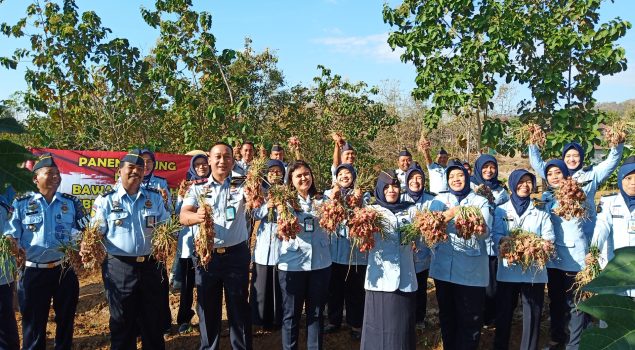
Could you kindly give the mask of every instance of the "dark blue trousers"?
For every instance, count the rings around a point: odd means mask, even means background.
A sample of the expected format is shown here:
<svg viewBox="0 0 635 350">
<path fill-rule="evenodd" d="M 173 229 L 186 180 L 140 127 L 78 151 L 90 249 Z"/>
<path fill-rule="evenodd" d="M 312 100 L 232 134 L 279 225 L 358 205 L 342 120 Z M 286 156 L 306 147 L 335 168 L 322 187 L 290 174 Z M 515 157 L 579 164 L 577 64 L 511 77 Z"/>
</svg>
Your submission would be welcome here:
<svg viewBox="0 0 635 350">
<path fill-rule="evenodd" d="M 435 279 L 436 294 L 439 310 L 439 317 L 444 350 L 475 350 L 478 348 L 483 320 L 482 318 L 484 309 L 485 295 L 485 287 L 478 287 L 461 285 Z"/>
<path fill-rule="evenodd" d="M 162 307 L 162 285 L 160 272 L 154 259 L 141 263 L 120 260 L 109 255 L 102 265 L 102 274 L 110 311 L 111 350 L 131 350 L 136 349 L 136 339 L 140 329 L 143 349 L 161 350 L 165 348 L 163 333 L 165 323 Z"/>
<path fill-rule="evenodd" d="M 498 283 L 496 279 L 498 263 L 498 258 L 495 256 L 489 256 L 489 280 L 488 285 L 486 288 L 485 306 L 483 320 L 484 325 L 493 325 L 495 322 L 497 316 L 497 312 L 496 308 L 498 303 L 496 295 L 497 295 L 497 283 Z"/>
<path fill-rule="evenodd" d="M 64 269 L 59 266 L 51 269 L 33 268 L 27 267 L 21 276 L 18 286 L 18 293 L 20 309 L 22 316 L 23 340 L 23 349 L 34 350 L 44 350 L 46 345 L 46 327 L 52 298 L 55 315 L 56 331 L 54 349 L 71 349 L 73 336 L 74 318 L 79 295 L 79 284 L 75 272 L 71 269 Z"/>
<path fill-rule="evenodd" d="M 19 339 L 16 320 L 13 305 L 13 283 L 9 284 L 0 285 L 0 349 L 7 350 L 19 350 Z"/>
<path fill-rule="evenodd" d="M 533 350 L 538 349 L 539 344 L 540 326 L 540 321 L 544 300 L 544 283 L 524 283 L 520 282 L 514 283 L 498 281 L 497 290 L 497 298 L 498 303 L 497 307 L 496 330 L 494 345 L 494 350 L 504 350 L 509 349 L 509 342 L 511 331 L 513 314 L 518 302 L 519 294 L 522 300 L 523 316 L 523 329 L 520 350 Z"/>
<path fill-rule="evenodd" d="M 223 254 L 214 253 L 210 263 L 205 267 L 197 267 L 195 275 L 198 299 L 198 310 L 201 339 L 200 349 L 207 349 L 218 350 L 220 346 L 223 292 L 225 296 L 226 309 L 230 328 L 230 339 L 232 350 L 252 350 L 252 342 L 250 308 L 248 302 L 248 293 L 250 254 L 246 241 L 230 248 Z"/>
<path fill-rule="evenodd" d="M 252 321 L 254 325 L 261 326 L 266 330 L 279 329 L 282 323 L 282 296 L 278 276 L 278 271 L 275 266 L 260 265 L 254 262 L 252 270 L 250 296 L 250 304 L 252 312 Z"/>
<path fill-rule="evenodd" d="M 177 317 L 177 324 L 179 325 L 192 322 L 190 321 L 194 315 L 194 311 L 192 310 L 193 300 L 193 291 L 195 284 L 195 271 L 192 259 L 190 258 L 180 258 L 175 260 L 179 260 L 178 266 L 180 271 L 178 274 L 180 277 L 180 294 L 179 307 Z"/>
<path fill-rule="evenodd" d="M 323 346 L 323 310 L 327 299 L 331 268 L 327 268 L 310 271 L 279 271 L 279 279 L 282 292 L 283 302 L 283 314 L 282 347 L 285 350 L 294 350 L 298 349 L 299 325 L 302 314 L 303 306 L 306 305 L 307 350 L 320 350 Z"/>
<path fill-rule="evenodd" d="M 573 285 L 575 281 L 576 272 L 568 272 L 558 269 L 548 268 L 548 293 L 550 301 L 550 312 L 551 326 L 550 330 L 551 336 L 551 340 L 562 344 L 566 344 L 566 349 L 571 350 L 578 349 L 582 332 L 588 324 L 589 320 L 587 314 L 577 310 L 574 299 L 574 294 Z M 569 337 L 565 332 L 565 327 L 568 319 Z"/>
<path fill-rule="evenodd" d="M 416 274 L 418 288 L 416 292 L 416 323 L 424 322 L 425 320 L 427 309 L 427 281 L 429 274 L 429 268 Z"/>
<path fill-rule="evenodd" d="M 361 328 L 363 319 L 364 311 L 365 292 L 364 285 L 367 265 L 348 265 L 333 263 L 331 266 L 331 274 L 329 290 L 328 307 L 328 317 L 329 323 L 335 326 L 341 326 L 344 307 L 346 308 L 346 321 L 349 326 L 356 328 Z"/>
</svg>

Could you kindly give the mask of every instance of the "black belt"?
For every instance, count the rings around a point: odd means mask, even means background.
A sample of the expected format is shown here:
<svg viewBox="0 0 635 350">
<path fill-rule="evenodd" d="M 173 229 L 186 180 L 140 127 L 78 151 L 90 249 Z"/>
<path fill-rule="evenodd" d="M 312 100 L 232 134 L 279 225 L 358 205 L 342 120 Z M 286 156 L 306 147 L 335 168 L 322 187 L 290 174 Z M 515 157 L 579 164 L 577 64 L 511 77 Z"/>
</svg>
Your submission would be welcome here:
<svg viewBox="0 0 635 350">
<path fill-rule="evenodd" d="M 229 247 L 224 247 L 214 248 L 212 253 L 220 255 L 230 253 L 241 248 L 243 248 L 247 245 L 247 241 L 244 241 L 240 243 Z"/>
<path fill-rule="evenodd" d="M 123 262 L 133 264 L 138 264 L 148 262 L 152 260 L 154 261 L 154 259 L 151 255 L 139 256 L 126 256 L 114 255 L 108 254 L 109 256 L 117 259 Z"/>
</svg>

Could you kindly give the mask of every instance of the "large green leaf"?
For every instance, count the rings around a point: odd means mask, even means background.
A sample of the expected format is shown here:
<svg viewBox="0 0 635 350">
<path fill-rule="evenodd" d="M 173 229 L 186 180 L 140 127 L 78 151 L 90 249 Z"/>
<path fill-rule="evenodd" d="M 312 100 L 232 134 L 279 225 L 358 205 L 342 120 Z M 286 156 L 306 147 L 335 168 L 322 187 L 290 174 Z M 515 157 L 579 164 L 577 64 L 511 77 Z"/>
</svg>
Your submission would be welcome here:
<svg viewBox="0 0 635 350">
<path fill-rule="evenodd" d="M 602 271 L 598 277 L 593 280 L 582 289 L 584 290 L 600 294 L 619 294 L 627 290 L 635 289 L 635 247 L 624 247 L 615 250 L 615 256 Z"/>
<path fill-rule="evenodd" d="M 578 305 L 580 310 L 606 322 L 607 328 L 592 327 L 583 332 L 580 347 L 581 350 L 613 349 L 631 349 L 635 348 L 635 302 L 628 297 L 616 295 L 604 294 L 591 297 Z"/>
</svg>

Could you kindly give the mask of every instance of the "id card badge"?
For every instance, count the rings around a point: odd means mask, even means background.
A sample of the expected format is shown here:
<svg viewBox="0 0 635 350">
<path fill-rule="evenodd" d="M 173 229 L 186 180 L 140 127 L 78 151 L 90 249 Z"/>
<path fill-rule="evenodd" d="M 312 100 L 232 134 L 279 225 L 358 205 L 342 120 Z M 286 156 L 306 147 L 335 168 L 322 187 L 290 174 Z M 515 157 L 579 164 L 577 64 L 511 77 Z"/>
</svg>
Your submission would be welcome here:
<svg viewBox="0 0 635 350">
<path fill-rule="evenodd" d="M 635 219 L 630 219 L 628 222 L 628 232 L 631 234 L 635 234 Z"/>
<path fill-rule="evenodd" d="M 231 206 L 230 206 L 225 209 L 225 217 L 226 221 L 232 221 L 235 219 L 236 215 L 236 211 L 235 207 Z"/>
<path fill-rule="evenodd" d="M 311 218 L 305 218 L 304 220 L 305 232 L 313 232 L 314 230 L 314 218 L 310 217 Z"/>
<path fill-rule="evenodd" d="M 156 216 L 152 215 L 148 216 L 146 216 L 145 220 L 146 228 L 154 228 L 154 227 L 156 223 Z"/>
</svg>

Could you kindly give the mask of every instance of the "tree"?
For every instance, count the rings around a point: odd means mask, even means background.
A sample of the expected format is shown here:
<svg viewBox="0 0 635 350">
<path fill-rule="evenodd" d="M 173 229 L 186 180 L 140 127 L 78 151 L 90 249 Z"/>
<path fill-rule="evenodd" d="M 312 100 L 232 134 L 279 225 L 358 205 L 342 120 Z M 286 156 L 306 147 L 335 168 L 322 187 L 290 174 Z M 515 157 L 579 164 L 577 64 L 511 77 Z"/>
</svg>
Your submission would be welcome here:
<svg viewBox="0 0 635 350">
<path fill-rule="evenodd" d="M 34 190 L 35 186 L 32 181 L 32 176 L 31 172 L 22 167 L 23 163 L 35 157 L 25 148 L 7 139 L 2 138 L 0 142 L 0 194 L 4 193 L 8 186 L 12 185 L 13 189 L 19 192 L 24 192 Z M 21 134 L 25 132 L 23 127 L 12 115 L 11 110 L 4 105 L 0 103 L 0 134 Z"/>
</svg>

